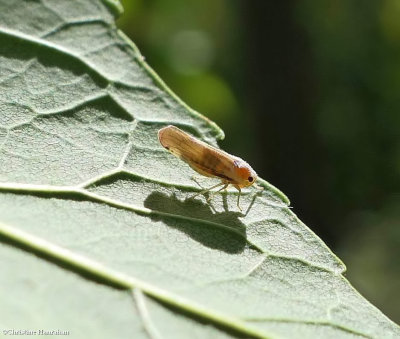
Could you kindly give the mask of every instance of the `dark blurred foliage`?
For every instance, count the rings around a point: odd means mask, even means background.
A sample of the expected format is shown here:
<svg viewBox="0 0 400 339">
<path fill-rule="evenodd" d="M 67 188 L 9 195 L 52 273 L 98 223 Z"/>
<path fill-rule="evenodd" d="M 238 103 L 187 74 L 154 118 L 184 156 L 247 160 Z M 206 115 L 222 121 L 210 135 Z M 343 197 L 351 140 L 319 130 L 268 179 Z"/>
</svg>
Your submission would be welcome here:
<svg viewBox="0 0 400 339">
<path fill-rule="evenodd" d="M 296 214 L 337 253 L 348 267 L 347 277 L 360 292 L 395 321 L 400 322 L 400 17 L 400 2 L 396 0 L 371 1 L 357 0 L 250 1 L 218 0 L 122 0 L 126 12 L 119 20 L 119 26 L 137 45 L 149 63 L 173 91 L 192 107 L 216 122 L 226 133 L 226 139 L 219 144 L 226 150 L 249 161 L 260 175 L 289 195 Z"/>
</svg>

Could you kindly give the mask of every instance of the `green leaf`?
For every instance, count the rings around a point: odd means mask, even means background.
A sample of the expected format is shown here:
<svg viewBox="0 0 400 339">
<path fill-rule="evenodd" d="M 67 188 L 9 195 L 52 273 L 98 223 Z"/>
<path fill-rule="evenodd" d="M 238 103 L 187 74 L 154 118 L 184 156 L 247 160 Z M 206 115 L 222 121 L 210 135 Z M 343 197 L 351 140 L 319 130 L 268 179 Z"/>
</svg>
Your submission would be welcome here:
<svg viewBox="0 0 400 339">
<path fill-rule="evenodd" d="M 189 338 L 193 337 L 338 338 L 368 337 L 387 338 L 400 336 L 399 328 L 355 291 L 342 275 L 345 267 L 320 239 L 297 218 L 288 207 L 288 200 L 281 192 L 263 180 L 264 192 L 260 193 L 254 188 L 246 189 L 241 203 L 246 215 L 237 212 L 235 190 L 215 196 L 211 203 L 207 203 L 204 196 L 192 197 L 201 188 L 192 180 L 193 170 L 167 152 L 158 143 L 157 132 L 162 126 L 173 124 L 214 145 L 224 134 L 217 126 L 185 105 L 170 91 L 147 65 L 137 49 L 116 27 L 114 20 L 122 9 L 116 1 L 107 0 L 22 1 L 0 0 L 0 227 L 1 297 L 0 324 L 4 335 L 20 330 L 68 331 L 72 338 Z M 214 182 L 204 177 L 200 185 L 211 186 Z"/>
</svg>

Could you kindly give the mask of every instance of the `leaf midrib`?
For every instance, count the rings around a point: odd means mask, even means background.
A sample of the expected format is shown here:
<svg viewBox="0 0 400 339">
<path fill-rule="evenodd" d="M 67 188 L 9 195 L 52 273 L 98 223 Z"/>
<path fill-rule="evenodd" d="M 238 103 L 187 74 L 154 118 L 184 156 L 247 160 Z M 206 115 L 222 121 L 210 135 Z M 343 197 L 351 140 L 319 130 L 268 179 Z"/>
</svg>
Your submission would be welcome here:
<svg viewBox="0 0 400 339">
<path fill-rule="evenodd" d="M 249 325 L 237 318 L 226 316 L 225 314 L 211 310 L 199 304 L 138 279 L 124 273 L 119 272 L 84 256 L 73 252 L 34 235 L 28 233 L 12 226 L 0 222 L 0 234 L 7 238 L 38 252 L 50 258 L 56 259 L 73 267 L 81 271 L 89 273 L 95 277 L 99 278 L 121 288 L 130 289 L 138 288 L 148 295 L 177 308 L 183 310 L 239 332 L 255 337 L 262 338 L 271 338 L 275 337 Z"/>
<path fill-rule="evenodd" d="M 149 296 L 190 313 L 209 320 L 213 322 L 236 331 L 258 338 L 274 338 L 278 336 L 260 330 L 237 318 L 229 316 L 215 311 L 175 294 L 131 276 L 108 267 L 84 256 L 73 252 L 70 250 L 54 244 L 37 236 L 28 233 L 17 228 L 0 222 L 0 234 L 7 238 L 38 252 L 50 258 L 56 259 L 77 269 L 91 274 L 93 276 L 121 288 L 133 290 L 134 289 L 139 289 Z M 310 320 L 298 320 L 279 318 L 248 318 L 244 321 L 258 322 L 262 321 L 281 322 L 288 322 L 329 326 L 350 333 L 362 336 L 367 338 L 371 338 L 370 336 L 342 325 L 326 321 Z"/>
</svg>

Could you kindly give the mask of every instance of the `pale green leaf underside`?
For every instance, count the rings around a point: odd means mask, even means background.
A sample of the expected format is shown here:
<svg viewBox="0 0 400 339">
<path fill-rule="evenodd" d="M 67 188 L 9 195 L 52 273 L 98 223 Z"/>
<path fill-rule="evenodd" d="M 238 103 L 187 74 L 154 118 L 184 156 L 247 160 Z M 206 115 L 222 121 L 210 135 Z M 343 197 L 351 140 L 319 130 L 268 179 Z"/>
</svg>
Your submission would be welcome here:
<svg viewBox="0 0 400 339">
<path fill-rule="evenodd" d="M 186 106 L 170 92 L 144 62 L 134 45 L 115 27 L 114 14 L 118 14 L 120 5 L 112 1 L 22 1 L 0 0 L 0 260 L 2 264 L 0 321 L 1 329 L 24 329 L 69 330 L 72 337 L 81 338 L 170 338 L 279 337 L 340 338 L 365 337 L 388 338 L 400 335 L 399 328 L 358 294 L 343 277 L 344 264 L 288 209 L 286 196 L 263 180 L 264 192 L 257 195 L 257 189 L 246 189 L 241 203 L 247 213 L 244 217 L 236 211 L 236 192 L 218 195 L 209 206 L 203 196 L 190 199 L 200 189 L 191 178 L 194 171 L 161 148 L 157 139 L 157 129 L 167 124 L 174 124 L 213 144 L 224 135 L 219 128 Z M 214 183 L 206 179 L 200 183 L 208 186 Z"/>
</svg>

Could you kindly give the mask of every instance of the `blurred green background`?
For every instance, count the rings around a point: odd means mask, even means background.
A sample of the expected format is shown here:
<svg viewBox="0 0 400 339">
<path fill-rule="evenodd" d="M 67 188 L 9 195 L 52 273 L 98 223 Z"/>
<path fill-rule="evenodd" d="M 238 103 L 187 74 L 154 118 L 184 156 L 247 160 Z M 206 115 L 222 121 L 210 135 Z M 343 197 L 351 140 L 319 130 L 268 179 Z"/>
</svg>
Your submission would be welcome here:
<svg viewBox="0 0 400 339">
<path fill-rule="evenodd" d="M 261 176 L 278 187 L 290 197 L 295 213 L 330 246 L 347 265 L 347 278 L 369 300 L 396 322 L 400 322 L 400 31 L 400 0 L 369 1 L 355 0 L 248 1 L 244 0 L 122 0 L 125 12 L 118 22 L 119 27 L 136 43 L 150 65 L 176 94 L 190 106 L 216 122 L 226 132 L 226 139 L 219 143 L 225 150 L 246 159 Z"/>
</svg>

